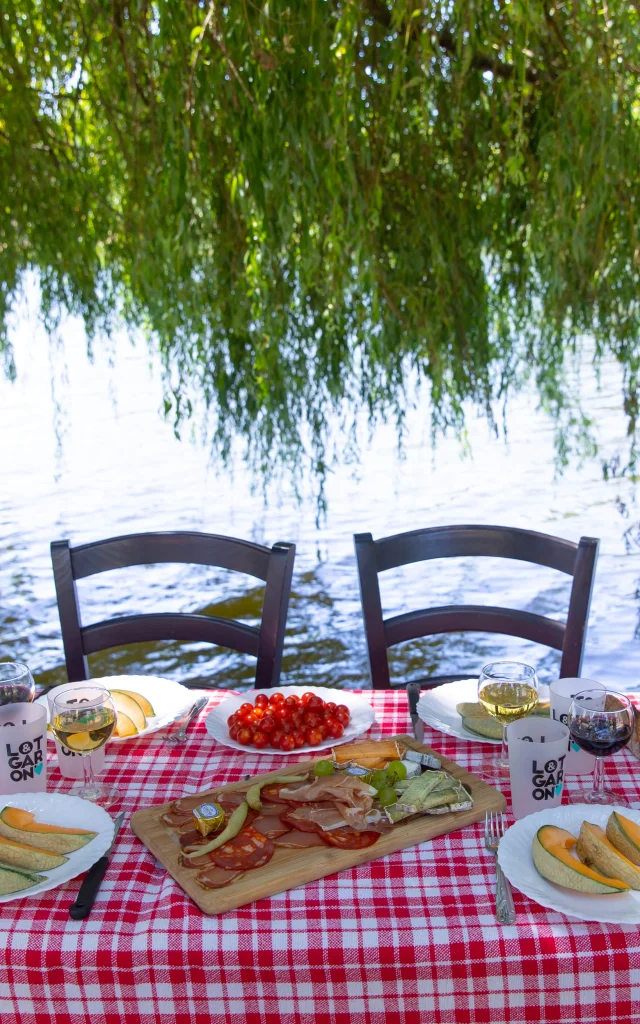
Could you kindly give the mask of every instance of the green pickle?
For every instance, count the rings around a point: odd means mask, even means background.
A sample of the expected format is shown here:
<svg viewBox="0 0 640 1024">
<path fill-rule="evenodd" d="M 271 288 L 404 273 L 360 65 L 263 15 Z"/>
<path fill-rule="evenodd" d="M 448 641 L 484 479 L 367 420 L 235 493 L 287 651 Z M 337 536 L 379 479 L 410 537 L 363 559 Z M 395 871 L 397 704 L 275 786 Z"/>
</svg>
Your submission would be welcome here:
<svg viewBox="0 0 640 1024">
<path fill-rule="evenodd" d="M 335 770 L 333 764 L 327 760 L 321 760 L 314 767 L 314 776 L 321 777 L 333 775 Z"/>
<path fill-rule="evenodd" d="M 392 785 L 396 782 L 405 780 L 407 776 L 407 771 L 406 767 L 402 761 L 392 761 L 387 767 L 386 772 L 388 781 Z"/>
</svg>

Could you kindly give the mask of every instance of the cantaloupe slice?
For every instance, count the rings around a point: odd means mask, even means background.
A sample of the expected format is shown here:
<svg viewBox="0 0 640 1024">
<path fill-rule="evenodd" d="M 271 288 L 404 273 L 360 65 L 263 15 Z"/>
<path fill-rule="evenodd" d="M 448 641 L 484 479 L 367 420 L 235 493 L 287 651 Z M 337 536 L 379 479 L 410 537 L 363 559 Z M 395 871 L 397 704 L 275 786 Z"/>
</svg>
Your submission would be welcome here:
<svg viewBox="0 0 640 1024">
<path fill-rule="evenodd" d="M 98 833 L 78 828 L 67 828 L 35 821 L 33 813 L 22 809 L 8 806 L 0 810 L 0 835 L 17 842 L 27 843 L 32 846 L 61 854 L 70 853 L 88 844 Z"/>
<path fill-rule="evenodd" d="M 618 878 L 608 877 L 583 864 L 571 851 L 577 844 L 577 840 L 567 831 L 555 826 L 547 825 L 541 827 L 533 838 L 532 847 L 533 860 L 537 870 L 545 878 L 555 883 L 580 892 L 596 894 L 611 894 L 628 891 L 631 887 Z"/>
<path fill-rule="evenodd" d="M 59 866 L 68 861 L 67 857 L 20 842 L 14 841 L 0 835 L 0 863 L 35 870 L 50 870 Z"/>
<path fill-rule="evenodd" d="M 607 823 L 606 836 L 616 849 L 635 865 L 640 865 L 640 826 L 628 818 L 614 811 L 610 816 Z"/>
<path fill-rule="evenodd" d="M 140 694 L 134 691 L 119 689 L 110 691 L 112 694 L 117 693 L 123 694 L 135 700 L 141 708 L 146 717 L 154 717 L 156 713 L 152 705 L 149 700 Z"/>
<path fill-rule="evenodd" d="M 139 731 L 135 724 L 130 717 L 121 711 L 119 711 L 117 715 L 116 727 L 114 733 L 116 736 L 125 738 L 137 735 Z"/>
<path fill-rule="evenodd" d="M 606 875 L 618 877 L 634 890 L 640 890 L 640 869 L 630 860 L 620 852 L 616 848 L 608 839 L 604 830 L 600 826 L 587 822 L 583 822 L 581 828 L 577 846 L 577 852 L 580 859 L 583 863 Z"/>
<path fill-rule="evenodd" d="M 114 703 L 118 714 L 122 713 L 128 717 L 135 725 L 138 732 L 143 731 L 146 727 L 146 719 L 145 714 L 140 705 L 134 698 L 123 692 L 115 690 L 111 694 Z"/>
<path fill-rule="evenodd" d="M 28 889 L 33 887 L 40 882 L 45 881 L 46 876 L 35 874 L 29 871 L 14 866 L 4 865 L 0 865 L 0 896 L 6 895 Z"/>
</svg>

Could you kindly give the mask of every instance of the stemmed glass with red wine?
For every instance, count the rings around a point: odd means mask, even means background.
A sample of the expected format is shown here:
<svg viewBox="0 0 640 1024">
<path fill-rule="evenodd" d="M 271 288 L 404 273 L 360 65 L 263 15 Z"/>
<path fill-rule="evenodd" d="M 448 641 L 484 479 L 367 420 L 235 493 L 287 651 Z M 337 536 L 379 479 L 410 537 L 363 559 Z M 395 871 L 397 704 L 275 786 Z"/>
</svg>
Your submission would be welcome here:
<svg viewBox="0 0 640 1024">
<path fill-rule="evenodd" d="M 1 662 L 0 667 L 0 706 L 21 702 L 32 702 L 35 695 L 35 684 L 29 668 L 25 664 L 18 662 Z"/>
<path fill-rule="evenodd" d="M 626 803 L 624 797 L 604 787 L 604 758 L 613 754 L 627 744 L 632 734 L 634 719 L 634 710 L 628 697 L 622 694 L 598 690 L 584 690 L 574 697 L 570 709 L 568 722 L 571 740 L 581 748 L 595 757 L 595 766 L 593 776 L 593 789 L 570 794 L 570 802 L 602 805 Z"/>
</svg>

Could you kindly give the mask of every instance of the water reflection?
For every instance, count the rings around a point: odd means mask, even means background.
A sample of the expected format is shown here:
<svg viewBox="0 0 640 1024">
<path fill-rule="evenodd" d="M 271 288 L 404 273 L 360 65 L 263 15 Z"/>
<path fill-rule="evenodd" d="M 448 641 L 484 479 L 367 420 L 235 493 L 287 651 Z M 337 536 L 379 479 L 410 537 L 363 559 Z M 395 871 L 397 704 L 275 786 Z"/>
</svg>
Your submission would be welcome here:
<svg viewBox="0 0 640 1024">
<path fill-rule="evenodd" d="M 196 445 L 178 440 L 160 417 L 161 394 L 157 367 L 150 367 L 145 349 L 116 338 L 113 369 L 98 345 L 93 366 L 86 360 L 81 329 L 71 320 L 62 328 L 68 369 L 51 360 L 48 343 L 36 321 L 32 295 L 30 308 L 21 309 L 14 335 L 19 376 L 15 386 L 0 379 L 0 435 L 3 440 L 3 480 L 0 492 L 0 656 L 28 661 L 41 683 L 66 680 L 49 555 L 49 541 L 67 536 L 74 543 L 146 529 L 198 529 L 244 537 L 264 544 L 287 539 L 298 547 L 283 667 L 283 682 L 367 686 L 367 667 L 351 534 L 370 529 L 375 537 L 437 523 L 485 522 L 534 528 L 576 540 L 583 533 L 602 539 L 584 675 L 635 687 L 638 641 L 635 637 L 640 548 L 629 539 L 637 516 L 634 481 L 602 478 L 599 460 L 554 478 L 552 428 L 527 395 L 511 407 L 509 445 L 492 437 L 482 419 L 471 423 L 472 460 L 462 458 L 457 442 L 448 439 L 431 453 L 426 409 L 409 414 L 405 458 L 398 458 L 393 430 L 379 429 L 356 467 L 339 467 L 327 482 L 328 516 L 319 528 L 312 498 L 298 506 L 287 486 L 274 487 L 266 507 L 240 463 L 233 474 L 210 464 L 208 454 Z M 496 603 L 562 618 L 568 602 L 569 580 L 549 570 L 493 559 L 449 559 L 386 572 L 381 581 L 385 614 L 453 602 Z M 261 612 L 262 590 L 253 580 L 208 567 L 152 566 L 107 573 L 80 582 L 84 622 L 143 611 L 196 611 L 230 615 L 255 625 Z M 193 684 L 227 687 L 250 685 L 255 664 L 248 658 L 205 645 L 164 643 L 117 649 L 89 659 L 94 674 L 153 671 Z M 485 660 L 505 656 L 534 661 L 543 680 L 554 676 L 559 655 L 509 637 L 465 635 L 411 642 L 392 651 L 392 671 L 399 679 L 434 672 L 477 671 Z M 588 410 L 598 426 L 602 457 L 612 457 L 624 438 L 625 425 L 619 410 L 617 369 L 608 366 L 600 393 L 590 384 Z"/>
</svg>

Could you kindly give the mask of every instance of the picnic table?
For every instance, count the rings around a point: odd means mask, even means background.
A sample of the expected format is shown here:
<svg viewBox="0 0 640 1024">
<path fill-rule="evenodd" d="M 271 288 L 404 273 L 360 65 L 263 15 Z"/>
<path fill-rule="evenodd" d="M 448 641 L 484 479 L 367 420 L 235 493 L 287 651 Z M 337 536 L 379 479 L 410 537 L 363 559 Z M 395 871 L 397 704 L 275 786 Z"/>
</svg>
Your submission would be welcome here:
<svg viewBox="0 0 640 1024">
<path fill-rule="evenodd" d="M 214 744 L 205 731 L 206 708 L 182 748 L 163 747 L 163 733 L 108 748 L 104 780 L 118 785 L 126 818 L 90 918 L 73 922 L 67 913 L 78 892 L 80 878 L 50 892 L 0 905 L 0 1017 L 30 1024 L 86 1024 L 100 1020 L 147 1024 L 163 1018 L 190 1023 L 253 1024 L 276 1019 L 284 1024 L 351 1024 L 387 1024 L 414 1020 L 426 1024 L 506 1024 L 511 1022 L 636 1024 L 640 1019 L 640 929 L 579 921 L 543 908 L 514 890 L 517 925 L 499 926 L 494 915 L 495 859 L 485 850 L 481 823 L 216 917 L 205 917 L 133 834 L 127 824 L 133 811 L 299 760 L 228 749 Z M 404 691 L 364 691 L 376 711 L 373 737 L 411 732 Z M 451 738 L 425 728 L 425 742 L 473 772 L 487 752 L 487 746 Z M 640 766 L 625 749 L 608 761 L 608 783 L 634 802 L 640 801 Z M 49 789 L 64 793 L 70 786 L 51 765 Z M 211 707 L 229 695 L 218 691 L 209 693 Z"/>
</svg>

